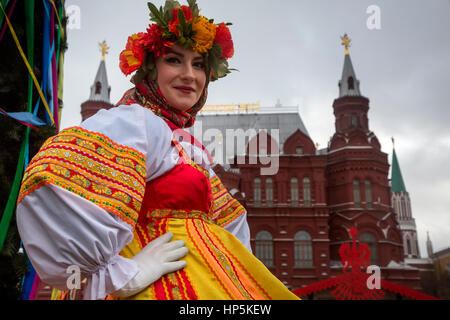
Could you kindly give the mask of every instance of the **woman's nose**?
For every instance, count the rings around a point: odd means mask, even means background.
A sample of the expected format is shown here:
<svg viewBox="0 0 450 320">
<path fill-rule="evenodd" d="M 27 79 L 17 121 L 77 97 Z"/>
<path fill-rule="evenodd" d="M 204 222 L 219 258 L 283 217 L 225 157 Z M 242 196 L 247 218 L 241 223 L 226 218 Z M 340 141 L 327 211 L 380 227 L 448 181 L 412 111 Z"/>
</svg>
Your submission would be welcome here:
<svg viewBox="0 0 450 320">
<path fill-rule="evenodd" d="M 192 65 L 188 64 L 186 64 L 183 69 L 182 78 L 188 80 L 194 80 L 195 78 L 194 70 Z"/>
</svg>

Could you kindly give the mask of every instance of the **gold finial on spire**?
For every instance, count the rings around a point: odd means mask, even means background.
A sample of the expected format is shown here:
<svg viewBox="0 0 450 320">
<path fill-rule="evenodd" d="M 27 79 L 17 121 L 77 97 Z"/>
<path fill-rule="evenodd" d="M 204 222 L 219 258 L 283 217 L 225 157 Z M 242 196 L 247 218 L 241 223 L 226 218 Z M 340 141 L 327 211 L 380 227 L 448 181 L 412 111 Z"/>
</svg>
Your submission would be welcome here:
<svg viewBox="0 0 450 320">
<path fill-rule="evenodd" d="M 103 42 L 99 43 L 100 48 L 102 53 L 101 61 L 104 61 L 105 59 L 105 55 L 108 54 L 108 51 L 110 48 L 106 43 L 105 39 Z"/>
<path fill-rule="evenodd" d="M 349 50 L 348 49 L 351 45 L 350 46 L 351 40 L 346 33 L 345 35 L 341 37 L 342 42 L 341 45 L 345 46 L 345 54 L 347 55 L 349 54 Z"/>
<path fill-rule="evenodd" d="M 395 142 L 393 137 L 391 137 L 392 142 L 393 146 L 393 149 L 395 149 Z"/>
</svg>

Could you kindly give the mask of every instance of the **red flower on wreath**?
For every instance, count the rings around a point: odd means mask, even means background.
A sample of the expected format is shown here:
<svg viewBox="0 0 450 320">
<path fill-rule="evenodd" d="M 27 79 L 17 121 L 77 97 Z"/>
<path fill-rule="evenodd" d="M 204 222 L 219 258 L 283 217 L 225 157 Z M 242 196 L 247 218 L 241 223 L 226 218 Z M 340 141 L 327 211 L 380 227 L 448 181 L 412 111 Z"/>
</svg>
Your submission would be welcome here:
<svg viewBox="0 0 450 320">
<path fill-rule="evenodd" d="M 131 35 L 128 39 L 125 50 L 122 51 L 120 55 L 120 68 L 125 75 L 128 75 L 140 68 L 142 65 L 148 52 L 152 52 L 155 58 L 159 57 L 164 47 L 171 47 L 173 43 L 164 39 L 162 35 L 163 31 L 158 24 L 150 24 L 145 34 L 143 32 Z"/>
<path fill-rule="evenodd" d="M 145 49 L 144 44 L 146 41 L 145 39 L 148 33 L 140 33 L 131 35 L 128 38 L 126 46 L 126 49 L 121 52 L 120 57 L 120 62 L 119 64 L 120 68 L 125 75 L 128 75 L 140 68 L 145 58 Z"/>
<path fill-rule="evenodd" d="M 186 22 L 191 21 L 192 19 L 192 14 L 191 10 L 189 6 L 181 5 L 183 6 L 173 9 L 173 14 L 172 19 L 169 23 L 169 31 L 175 33 L 178 38 L 179 34 L 179 31 L 177 27 L 180 23 L 178 17 L 178 11 L 181 9 L 184 14 L 184 15 Z"/>
<path fill-rule="evenodd" d="M 155 58 L 158 58 L 161 53 L 163 48 L 166 47 L 170 47 L 174 44 L 173 43 L 169 41 L 164 39 L 162 35 L 163 31 L 161 27 L 157 24 L 151 24 L 147 30 L 147 36 L 144 41 L 146 51 L 147 50 L 153 52 Z"/>
<path fill-rule="evenodd" d="M 228 27 L 227 27 L 225 23 L 220 23 L 222 24 L 219 24 L 216 30 L 216 36 L 214 41 L 219 45 L 220 45 L 222 49 L 222 53 L 221 58 L 226 59 L 231 58 L 234 54 L 234 47 L 230 31 Z"/>
</svg>

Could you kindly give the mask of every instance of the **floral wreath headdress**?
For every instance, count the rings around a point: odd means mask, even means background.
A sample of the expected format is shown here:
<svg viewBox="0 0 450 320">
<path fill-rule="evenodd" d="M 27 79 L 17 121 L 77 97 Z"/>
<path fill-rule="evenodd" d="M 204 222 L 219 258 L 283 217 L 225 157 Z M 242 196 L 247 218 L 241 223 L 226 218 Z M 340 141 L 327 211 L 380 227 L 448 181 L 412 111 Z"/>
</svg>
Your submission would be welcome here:
<svg viewBox="0 0 450 320">
<path fill-rule="evenodd" d="M 157 77 L 155 62 L 160 55 L 164 55 L 164 48 L 171 48 L 175 43 L 203 55 L 205 60 L 206 72 L 209 81 L 214 81 L 225 76 L 233 70 L 229 68 L 227 60 L 233 56 L 234 50 L 232 38 L 228 27 L 232 23 L 225 23 L 215 24 L 213 19 L 208 19 L 199 14 L 200 11 L 195 0 L 187 0 L 189 6 L 181 6 L 176 0 L 166 0 L 164 7 L 157 8 L 153 3 L 147 3 L 150 10 L 150 20 L 154 22 L 150 24 L 146 31 L 131 35 L 128 39 L 125 50 L 120 53 L 120 69 L 126 76 L 137 70 L 131 81 L 136 84 L 150 74 L 154 81 Z"/>
</svg>

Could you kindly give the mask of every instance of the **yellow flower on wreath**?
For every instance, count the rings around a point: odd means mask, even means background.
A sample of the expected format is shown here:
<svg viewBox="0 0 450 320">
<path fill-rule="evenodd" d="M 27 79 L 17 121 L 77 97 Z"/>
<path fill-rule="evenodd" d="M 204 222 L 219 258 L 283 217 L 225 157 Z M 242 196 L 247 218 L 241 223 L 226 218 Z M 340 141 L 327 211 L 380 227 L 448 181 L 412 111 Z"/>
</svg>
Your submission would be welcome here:
<svg viewBox="0 0 450 320">
<path fill-rule="evenodd" d="M 198 16 L 193 23 L 192 30 L 196 32 L 192 39 L 196 42 L 192 49 L 198 53 L 205 53 L 212 48 L 216 34 L 216 26 L 214 23 L 210 23 L 206 18 L 202 16 Z"/>
</svg>

